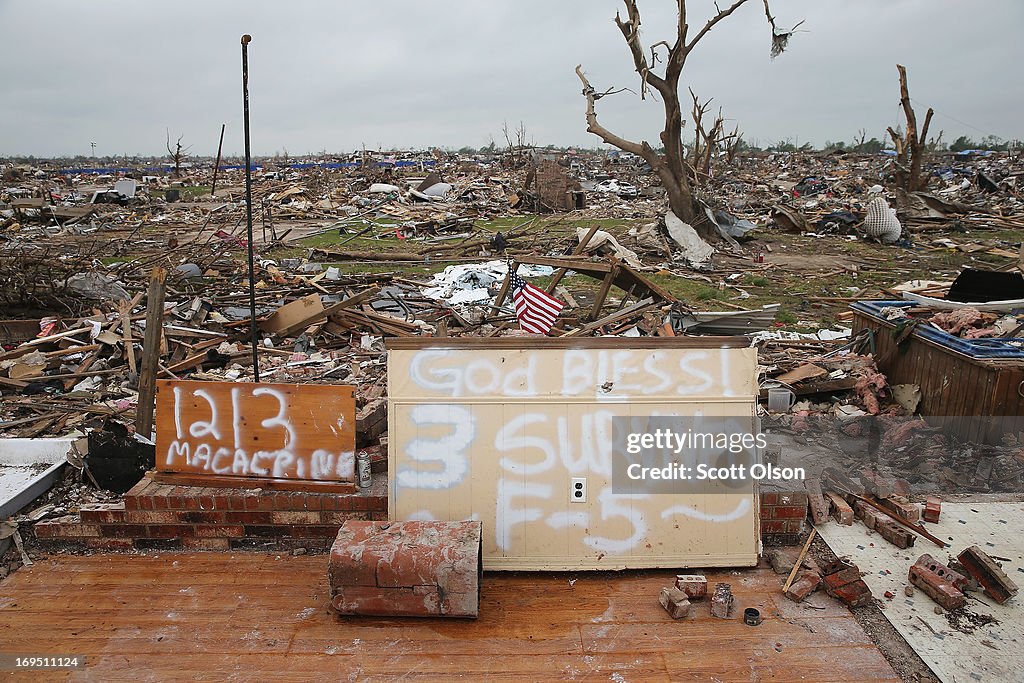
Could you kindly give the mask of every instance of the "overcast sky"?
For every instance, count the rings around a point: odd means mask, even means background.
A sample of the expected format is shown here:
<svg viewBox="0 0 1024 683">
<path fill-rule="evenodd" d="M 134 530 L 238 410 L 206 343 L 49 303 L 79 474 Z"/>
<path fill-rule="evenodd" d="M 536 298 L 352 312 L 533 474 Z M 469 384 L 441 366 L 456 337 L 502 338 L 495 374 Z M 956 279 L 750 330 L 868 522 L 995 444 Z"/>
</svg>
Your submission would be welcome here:
<svg viewBox="0 0 1024 683">
<path fill-rule="evenodd" d="M 0 0 L 0 155 L 89 155 L 92 140 L 98 155 L 161 153 L 167 129 L 199 155 L 214 155 L 221 123 L 226 123 L 225 154 L 239 154 L 243 148 L 239 36 L 253 35 L 249 50 L 252 141 L 254 154 L 336 152 L 359 148 L 460 147 L 502 143 L 502 123 L 523 123 L 535 144 L 596 146 L 600 140 L 585 132 L 584 105 L 574 67 L 581 62 L 595 88 L 639 87 L 624 42 L 611 19 L 622 4 L 613 0 L 397 0 L 345 1 L 177 0 L 171 4 L 132 0 Z M 769 58 L 770 37 L 760 0 L 750 0 L 706 37 L 687 63 L 682 83 L 708 98 L 752 140 L 764 145 L 787 138 L 797 143 L 852 139 L 860 128 L 881 139 L 886 125 L 902 123 L 895 63 L 906 64 L 920 119 L 928 105 L 937 110 L 932 130 L 949 143 L 959 135 L 1024 138 L 1023 2 L 1016 0 L 775 0 L 773 11 L 781 28 L 805 21 L 786 53 L 773 61 Z M 612 131 L 657 144 L 662 104 L 623 93 L 599 102 L 599 118 Z M 649 44 L 672 37 L 676 4 L 670 0 L 641 0 L 644 40 Z M 713 2 L 689 0 L 691 35 L 714 13 Z"/>
</svg>

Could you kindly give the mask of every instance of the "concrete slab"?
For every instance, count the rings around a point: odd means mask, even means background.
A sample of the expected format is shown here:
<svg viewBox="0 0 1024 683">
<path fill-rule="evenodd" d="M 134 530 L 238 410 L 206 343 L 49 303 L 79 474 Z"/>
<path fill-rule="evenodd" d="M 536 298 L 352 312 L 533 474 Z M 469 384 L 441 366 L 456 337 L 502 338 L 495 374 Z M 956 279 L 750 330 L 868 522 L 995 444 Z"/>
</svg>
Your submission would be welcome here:
<svg viewBox="0 0 1024 683">
<path fill-rule="evenodd" d="M 944 683 L 971 681 L 1021 680 L 1021 649 L 1024 644 L 1024 608 L 1016 598 L 1001 606 L 981 593 L 969 591 L 967 609 L 974 613 L 992 615 L 1000 623 L 978 626 L 970 635 L 956 630 L 944 615 L 934 614 L 935 603 L 918 589 L 911 598 L 904 595 L 903 587 L 908 584 L 908 569 L 921 554 L 929 553 L 943 562 L 970 545 L 977 545 L 990 555 L 1002 558 L 1003 569 L 1016 583 L 1024 583 L 1024 502 L 979 502 L 963 503 L 943 502 L 940 523 L 925 525 L 934 534 L 952 545 L 944 550 L 920 537 L 914 548 L 898 549 L 858 522 L 848 527 L 830 522 L 819 527 L 819 533 L 837 555 L 850 557 L 865 574 L 864 580 L 882 603 L 888 620 Z M 896 597 L 891 601 L 884 598 L 885 591 L 892 591 Z"/>
<path fill-rule="evenodd" d="M 8 518 L 50 488 L 57 479 L 66 461 L 67 454 L 77 441 L 80 454 L 87 451 L 86 439 L 79 437 L 22 439 L 0 439 L 0 519 Z"/>
</svg>

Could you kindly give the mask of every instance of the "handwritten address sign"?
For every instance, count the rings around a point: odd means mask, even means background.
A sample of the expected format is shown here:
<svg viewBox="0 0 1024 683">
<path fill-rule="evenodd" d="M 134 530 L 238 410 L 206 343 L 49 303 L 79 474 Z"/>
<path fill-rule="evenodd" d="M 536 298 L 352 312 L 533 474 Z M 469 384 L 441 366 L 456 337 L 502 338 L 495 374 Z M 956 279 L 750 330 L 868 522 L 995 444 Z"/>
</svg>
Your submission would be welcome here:
<svg viewBox="0 0 1024 683">
<path fill-rule="evenodd" d="M 159 381 L 156 416 L 156 459 L 158 472 L 333 482 L 354 482 L 355 408 L 353 386 L 326 385 L 256 384 L 223 382 Z"/>
</svg>

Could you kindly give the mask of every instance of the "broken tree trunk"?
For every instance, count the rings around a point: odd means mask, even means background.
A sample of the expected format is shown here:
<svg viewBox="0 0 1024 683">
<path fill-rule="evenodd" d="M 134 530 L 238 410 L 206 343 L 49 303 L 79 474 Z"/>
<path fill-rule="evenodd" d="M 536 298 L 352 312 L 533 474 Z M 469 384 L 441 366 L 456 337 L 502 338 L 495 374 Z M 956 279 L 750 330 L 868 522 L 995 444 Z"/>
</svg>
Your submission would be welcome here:
<svg viewBox="0 0 1024 683">
<path fill-rule="evenodd" d="M 899 76 L 902 107 L 906 121 L 906 129 L 902 138 L 891 126 L 887 130 L 893 141 L 897 155 L 896 162 L 896 182 L 898 187 L 908 193 L 923 190 L 927 186 L 928 176 L 922 176 L 923 159 L 926 149 L 927 134 L 934 109 L 928 109 L 920 135 L 918 135 L 916 115 L 911 103 L 909 94 L 906 70 L 903 65 L 897 65 Z"/>
</svg>

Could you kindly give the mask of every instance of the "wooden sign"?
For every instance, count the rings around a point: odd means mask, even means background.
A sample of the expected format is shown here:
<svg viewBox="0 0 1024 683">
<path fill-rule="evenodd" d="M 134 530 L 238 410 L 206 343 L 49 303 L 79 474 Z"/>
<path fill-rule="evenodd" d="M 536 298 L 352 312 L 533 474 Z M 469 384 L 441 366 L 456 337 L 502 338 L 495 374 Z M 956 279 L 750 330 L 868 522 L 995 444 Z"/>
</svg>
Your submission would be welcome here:
<svg viewBox="0 0 1024 683">
<path fill-rule="evenodd" d="M 210 486 L 259 486 L 264 488 L 354 491 L 355 403 L 353 386 L 331 385 L 258 384 L 226 382 L 159 381 L 156 411 L 156 480 L 171 483 Z"/>
</svg>

